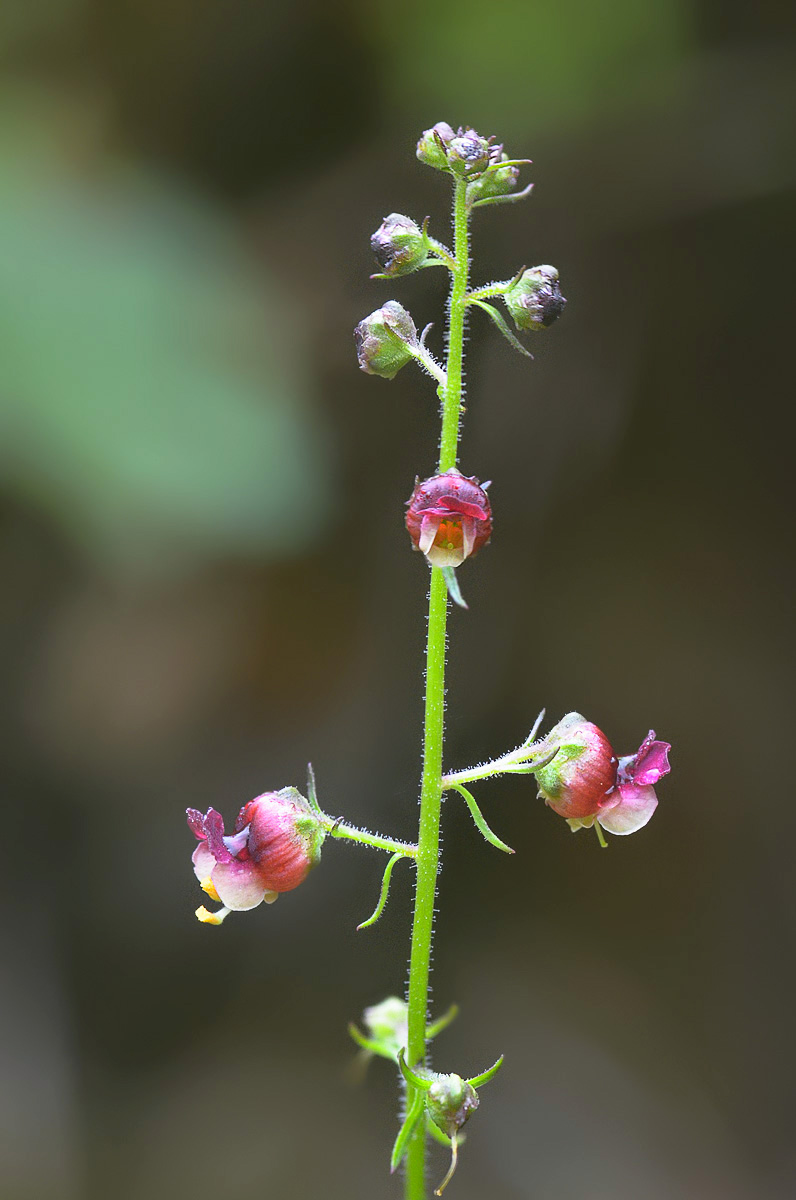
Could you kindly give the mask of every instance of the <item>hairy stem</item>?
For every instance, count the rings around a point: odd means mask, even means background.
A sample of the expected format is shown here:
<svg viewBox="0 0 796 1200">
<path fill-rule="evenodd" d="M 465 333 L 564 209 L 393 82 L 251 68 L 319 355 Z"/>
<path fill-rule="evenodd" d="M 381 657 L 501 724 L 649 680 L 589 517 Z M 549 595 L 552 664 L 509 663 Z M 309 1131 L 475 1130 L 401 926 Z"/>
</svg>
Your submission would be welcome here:
<svg viewBox="0 0 796 1200">
<path fill-rule="evenodd" d="M 324 815 L 321 819 L 321 824 L 327 831 L 329 835 L 335 838 L 351 840 L 401 856 L 415 858 L 417 853 L 417 847 L 412 844 L 370 833 L 369 831 L 360 829 L 345 822 Z"/>
<path fill-rule="evenodd" d="M 439 832 L 442 794 L 442 768 L 448 592 L 442 570 L 431 567 L 427 645 L 424 738 L 417 863 L 417 876 L 409 972 L 407 1060 L 410 1070 L 426 1060 L 429 974 L 437 877 L 439 869 Z M 438 471 L 443 472 L 456 465 L 461 413 L 463 345 L 469 254 L 465 179 L 456 179 L 454 199 L 454 268 L 449 306 L 448 349 Z M 405 1200 L 426 1200 L 425 1160 L 426 1138 L 425 1122 L 418 1122 L 406 1156 Z M 407 1107 L 415 1101 L 414 1090 L 408 1083 Z"/>
</svg>

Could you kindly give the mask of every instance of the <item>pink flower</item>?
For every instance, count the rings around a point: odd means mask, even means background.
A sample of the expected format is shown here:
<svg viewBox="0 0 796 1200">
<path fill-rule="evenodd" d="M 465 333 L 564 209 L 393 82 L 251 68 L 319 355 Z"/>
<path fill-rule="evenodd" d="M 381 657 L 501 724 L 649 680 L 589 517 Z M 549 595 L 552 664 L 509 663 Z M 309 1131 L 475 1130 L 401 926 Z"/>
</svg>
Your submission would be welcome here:
<svg viewBox="0 0 796 1200">
<path fill-rule="evenodd" d="M 431 564 L 438 567 L 458 567 L 466 558 L 475 554 L 489 539 L 492 527 L 491 510 L 486 492 L 475 477 L 464 477 L 455 467 L 446 472 L 417 483 L 408 504 L 406 526 L 415 548 L 423 552 Z"/>
<path fill-rule="evenodd" d="M 194 809 L 186 810 L 188 824 L 199 841 L 192 859 L 196 875 L 204 892 L 224 906 L 219 912 L 211 913 L 203 905 L 196 912 L 199 921 L 219 925 L 230 911 L 247 911 L 264 902 L 273 903 L 280 893 L 292 890 L 302 882 L 309 871 L 319 860 L 325 829 L 306 799 L 295 788 L 289 787 L 276 792 L 263 793 L 240 809 L 232 834 L 225 837 L 223 817 L 212 807 L 204 814 Z"/>
<path fill-rule="evenodd" d="M 668 758 L 670 744 L 656 740 L 654 731 L 650 731 L 635 754 L 618 760 L 604 733 L 595 725 L 576 713 L 569 713 L 543 740 L 542 744 L 548 752 L 558 748 L 555 757 L 536 773 L 540 794 L 551 808 L 566 819 L 573 831 L 598 825 L 616 835 L 627 835 L 645 826 L 658 805 L 654 786 L 670 769 Z"/>
</svg>

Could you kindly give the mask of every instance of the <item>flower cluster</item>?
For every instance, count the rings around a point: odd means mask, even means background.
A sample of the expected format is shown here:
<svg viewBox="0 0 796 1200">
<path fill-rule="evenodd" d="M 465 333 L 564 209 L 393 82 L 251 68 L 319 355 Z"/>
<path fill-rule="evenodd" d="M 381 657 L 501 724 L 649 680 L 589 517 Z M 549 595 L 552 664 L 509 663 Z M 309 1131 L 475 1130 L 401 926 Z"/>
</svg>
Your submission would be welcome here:
<svg viewBox="0 0 796 1200">
<path fill-rule="evenodd" d="M 626 835 L 637 831 L 649 822 L 658 802 L 654 787 L 670 770 L 668 759 L 671 744 L 656 740 L 654 731 L 650 731 L 635 754 L 618 759 L 605 734 L 596 726 L 577 713 L 570 713 L 538 744 L 541 750 L 556 753 L 550 762 L 535 772 L 540 794 L 554 811 L 565 818 L 573 831 L 598 825 L 612 834 Z"/>
<path fill-rule="evenodd" d="M 189 826 L 199 842 L 193 854 L 194 870 L 202 888 L 211 898 L 224 906 L 212 914 L 203 905 L 195 913 L 201 922 L 217 925 L 232 911 L 247 911 L 264 902 L 273 903 L 280 894 L 295 889 L 318 861 L 326 830 L 306 799 L 292 786 L 277 791 L 264 793 L 240 808 L 231 836 L 225 835 L 223 816 L 211 807 L 205 814 L 189 808 L 186 813 Z"/>
</svg>

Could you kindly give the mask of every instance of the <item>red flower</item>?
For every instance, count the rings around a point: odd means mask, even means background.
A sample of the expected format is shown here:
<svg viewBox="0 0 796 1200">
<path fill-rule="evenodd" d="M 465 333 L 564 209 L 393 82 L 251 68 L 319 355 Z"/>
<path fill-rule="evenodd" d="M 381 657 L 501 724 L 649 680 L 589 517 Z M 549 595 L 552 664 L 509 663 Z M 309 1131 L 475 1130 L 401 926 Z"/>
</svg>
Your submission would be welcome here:
<svg viewBox="0 0 796 1200">
<path fill-rule="evenodd" d="M 197 917 L 205 923 L 220 924 L 229 911 L 248 911 L 263 902 L 273 903 L 280 893 L 292 890 L 302 882 L 311 868 L 319 861 L 325 830 L 305 799 L 295 788 L 289 787 L 276 792 L 264 793 L 245 805 L 238 814 L 232 835 L 225 837 L 223 817 L 211 807 L 205 815 L 194 809 L 187 809 L 187 823 L 199 841 L 193 856 L 194 869 L 200 884 L 210 897 L 225 906 L 218 912 L 212 914 L 203 906 L 197 910 Z"/>
<path fill-rule="evenodd" d="M 670 744 L 655 740 L 655 732 L 651 730 L 635 754 L 618 760 L 604 733 L 595 725 L 576 713 L 569 713 L 543 740 L 544 747 L 551 751 L 558 748 L 554 759 L 536 773 L 540 793 L 551 808 L 566 819 L 574 831 L 597 823 L 604 829 L 616 835 L 631 834 L 646 825 L 658 805 L 654 786 L 670 769 L 668 758 Z"/>
<path fill-rule="evenodd" d="M 406 526 L 415 548 L 421 550 L 432 565 L 439 567 L 457 567 L 468 557 L 475 554 L 490 538 L 492 527 L 491 510 L 486 491 L 475 477 L 464 477 L 455 467 L 446 472 L 417 483 L 408 503 Z"/>
</svg>

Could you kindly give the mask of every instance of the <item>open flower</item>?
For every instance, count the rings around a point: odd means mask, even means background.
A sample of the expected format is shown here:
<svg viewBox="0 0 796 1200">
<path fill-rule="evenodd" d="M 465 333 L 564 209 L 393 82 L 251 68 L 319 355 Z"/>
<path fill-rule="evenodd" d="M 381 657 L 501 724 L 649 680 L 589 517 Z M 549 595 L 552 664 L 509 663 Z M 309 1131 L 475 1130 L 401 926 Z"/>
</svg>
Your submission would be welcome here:
<svg viewBox="0 0 796 1200">
<path fill-rule="evenodd" d="M 199 841 L 192 859 L 196 875 L 204 892 L 224 906 L 212 914 L 202 905 L 195 914 L 203 923 L 220 924 L 230 911 L 247 911 L 264 902 L 273 903 L 280 893 L 292 890 L 302 882 L 311 868 L 319 861 L 325 829 L 306 799 L 295 788 L 289 787 L 276 792 L 263 793 L 240 809 L 232 835 L 225 836 L 223 816 L 211 807 L 205 814 L 190 808 L 186 813 L 189 826 Z"/>
<path fill-rule="evenodd" d="M 668 758 L 670 744 L 655 739 L 652 729 L 635 754 L 618 759 L 604 733 L 595 725 L 576 713 L 569 713 L 543 740 L 542 746 L 549 751 L 558 750 L 554 758 L 536 773 L 540 794 L 554 811 L 565 818 L 573 831 L 597 825 L 615 835 L 627 835 L 643 827 L 650 819 L 658 803 L 654 786 L 670 769 Z"/>
<path fill-rule="evenodd" d="M 475 477 L 464 477 L 455 467 L 446 472 L 417 483 L 408 503 L 406 526 L 415 548 L 423 552 L 431 565 L 443 568 L 457 567 L 468 557 L 475 554 L 490 538 L 492 526 L 490 505 L 486 492 Z"/>
</svg>

